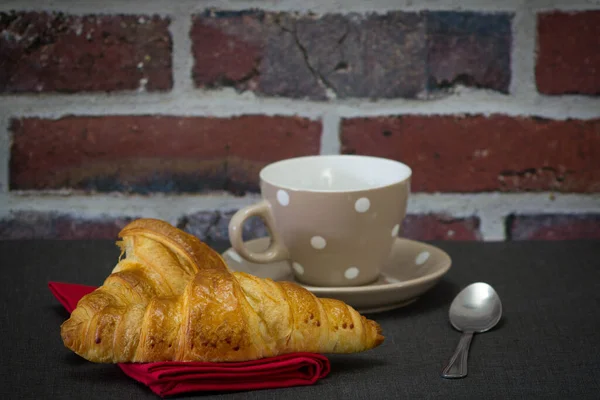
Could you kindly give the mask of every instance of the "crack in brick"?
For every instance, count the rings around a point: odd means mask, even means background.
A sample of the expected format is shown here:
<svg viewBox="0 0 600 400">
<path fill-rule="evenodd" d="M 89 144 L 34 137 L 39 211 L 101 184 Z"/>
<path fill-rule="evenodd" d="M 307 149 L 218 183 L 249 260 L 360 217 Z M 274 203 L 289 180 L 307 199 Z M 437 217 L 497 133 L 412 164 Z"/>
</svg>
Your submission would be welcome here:
<svg viewBox="0 0 600 400">
<path fill-rule="evenodd" d="M 253 79 L 259 77 L 260 75 L 259 66 L 262 60 L 261 58 L 258 58 L 255 62 L 250 72 L 241 78 L 237 80 L 238 85 L 239 84 L 243 84 L 247 83 Z"/>
<path fill-rule="evenodd" d="M 15 12 L 13 11 L 9 13 L 0 13 L 0 25 L 6 27 L 7 31 L 13 28 L 13 23 L 19 19 L 21 18 L 21 16 Z"/>
<path fill-rule="evenodd" d="M 570 170 L 565 170 L 563 173 L 556 168 L 550 167 L 544 166 L 546 167 L 534 168 L 527 168 L 520 170 L 504 170 L 500 172 L 499 177 L 503 184 L 505 185 L 504 178 L 529 178 L 537 175 L 543 172 L 549 172 L 557 183 L 563 182 L 569 174 L 572 174 L 576 171 Z"/>
<path fill-rule="evenodd" d="M 499 175 L 505 177 L 528 177 L 532 175 L 537 173 L 538 169 L 536 168 L 525 168 L 527 169 L 517 170 L 505 170 L 501 171 Z"/>
<path fill-rule="evenodd" d="M 337 43 L 338 47 L 342 45 L 346 39 L 350 31 L 350 27 L 349 23 L 346 23 L 346 29 L 342 36 L 338 39 Z"/>
<path fill-rule="evenodd" d="M 448 217 L 439 217 L 438 220 L 441 224 L 446 225 L 451 225 L 453 224 L 469 222 L 469 218 L 464 218 L 456 217 L 458 218 Z"/>
<path fill-rule="evenodd" d="M 225 75 L 219 76 L 214 82 L 210 82 L 204 85 L 209 89 L 213 89 L 221 87 L 231 87 L 240 89 L 244 90 L 246 89 L 245 85 L 250 83 L 254 79 L 260 77 L 260 63 L 262 62 L 262 58 L 257 58 L 254 63 L 251 70 L 245 75 L 237 79 L 230 78 Z"/>
<path fill-rule="evenodd" d="M 339 50 L 340 54 L 340 61 L 336 65 L 333 70 L 333 72 L 347 72 L 350 68 L 349 64 L 345 61 L 346 57 L 342 44 L 344 43 L 350 32 L 350 24 L 346 22 L 346 27 L 345 31 L 342 35 L 337 41 L 336 50 Z"/>
<path fill-rule="evenodd" d="M 275 22 L 283 31 L 291 34 L 294 40 L 296 45 L 300 51 L 303 57 L 306 66 L 313 76 L 321 86 L 325 87 L 326 91 L 326 97 L 334 99 L 338 97 L 338 92 L 334 86 L 310 63 L 308 51 L 306 47 L 302 44 L 297 33 L 297 29 L 294 25 L 294 29 L 290 29 L 282 25 L 279 20 L 275 20 Z M 331 93 L 327 93 L 330 91 Z"/>
<path fill-rule="evenodd" d="M 302 54 L 305 61 L 307 67 L 310 71 L 312 75 L 316 78 L 318 82 L 333 92 L 333 98 L 338 98 L 338 93 L 335 87 L 315 68 L 310 63 L 307 49 L 301 43 L 298 37 L 296 29 L 293 33 L 296 43 Z M 327 97 L 331 97 L 328 94 Z"/>
<path fill-rule="evenodd" d="M 452 80 L 446 80 L 444 79 L 440 81 L 436 80 L 435 77 L 431 76 L 429 81 L 429 85 L 430 89 L 435 90 L 447 90 L 455 88 L 457 86 L 464 86 L 477 88 L 484 89 L 488 86 L 484 84 L 479 84 L 474 76 L 464 73 L 456 75 Z"/>
</svg>

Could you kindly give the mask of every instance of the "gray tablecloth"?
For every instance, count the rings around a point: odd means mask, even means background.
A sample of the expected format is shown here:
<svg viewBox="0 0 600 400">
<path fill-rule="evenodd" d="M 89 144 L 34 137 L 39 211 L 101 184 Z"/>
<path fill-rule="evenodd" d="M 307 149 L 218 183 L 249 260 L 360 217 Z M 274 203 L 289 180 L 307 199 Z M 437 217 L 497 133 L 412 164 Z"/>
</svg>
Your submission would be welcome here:
<svg viewBox="0 0 600 400">
<path fill-rule="evenodd" d="M 436 243 L 451 255 L 454 266 L 439 284 L 415 303 L 405 308 L 369 316 L 381 323 L 387 340 L 379 348 L 364 353 L 331 357 L 332 369 L 331 375 L 314 386 L 220 394 L 200 394 L 198 398 L 243 399 L 292 398 L 297 399 L 394 399 L 417 398 L 482 399 L 545 398 L 600 399 L 600 242 Z M 83 360 L 63 347 L 59 334 L 59 326 L 68 316 L 46 288 L 49 280 L 95 285 L 100 284 L 116 263 L 118 252 L 113 241 L 0 241 L 1 297 L 0 324 L 1 350 L 0 399 L 48 398 L 78 399 L 157 398 L 150 390 L 127 377 L 115 365 L 96 365 Z M 459 380 L 445 380 L 440 377 L 440 372 L 459 340 L 459 334 L 450 327 L 447 317 L 448 305 L 461 288 L 475 281 L 484 281 L 493 285 L 503 300 L 504 317 L 497 329 L 474 337 L 469 360 L 469 377 Z M 223 244 L 212 244 L 216 249 L 223 250 Z"/>
</svg>

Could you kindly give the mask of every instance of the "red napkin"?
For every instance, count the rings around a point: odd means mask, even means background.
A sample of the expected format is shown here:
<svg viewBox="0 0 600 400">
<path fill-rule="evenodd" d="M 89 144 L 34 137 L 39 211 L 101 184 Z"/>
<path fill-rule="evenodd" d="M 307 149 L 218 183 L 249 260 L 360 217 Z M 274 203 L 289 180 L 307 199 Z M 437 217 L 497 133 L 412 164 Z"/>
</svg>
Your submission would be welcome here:
<svg viewBox="0 0 600 400">
<path fill-rule="evenodd" d="M 252 361 L 231 363 L 189 362 L 122 363 L 118 364 L 125 374 L 146 385 L 155 393 L 162 397 L 177 394 L 201 391 L 232 391 L 287 387 L 313 384 L 328 375 L 330 368 L 329 360 L 321 354 L 307 353 L 293 353 L 284 355 Z M 82 285 L 56 282 L 49 282 L 49 289 L 67 311 L 72 312 L 80 298 L 96 289 L 95 287 Z"/>
</svg>

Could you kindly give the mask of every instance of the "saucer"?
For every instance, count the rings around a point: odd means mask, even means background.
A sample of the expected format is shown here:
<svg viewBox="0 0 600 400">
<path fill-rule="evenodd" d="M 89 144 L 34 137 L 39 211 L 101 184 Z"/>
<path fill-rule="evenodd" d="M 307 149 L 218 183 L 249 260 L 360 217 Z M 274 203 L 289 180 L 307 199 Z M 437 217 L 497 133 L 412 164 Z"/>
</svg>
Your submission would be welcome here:
<svg viewBox="0 0 600 400">
<path fill-rule="evenodd" d="M 451 267 L 451 259 L 447 253 L 437 247 L 424 243 L 398 237 L 394 243 L 389 259 L 383 267 L 381 274 L 377 281 L 364 286 L 338 287 L 320 287 L 306 285 L 296 281 L 286 261 L 263 264 L 257 264 L 244 260 L 232 247 L 223 253 L 223 257 L 231 270 L 245 272 L 261 278 L 269 278 L 275 281 L 289 281 L 297 283 L 313 293 L 318 297 L 333 298 L 343 301 L 362 313 L 372 313 L 390 310 L 405 306 L 417 300 L 419 296 L 434 286 Z M 267 237 L 246 241 L 246 246 L 253 252 L 262 252 L 268 248 L 271 240 Z"/>
</svg>

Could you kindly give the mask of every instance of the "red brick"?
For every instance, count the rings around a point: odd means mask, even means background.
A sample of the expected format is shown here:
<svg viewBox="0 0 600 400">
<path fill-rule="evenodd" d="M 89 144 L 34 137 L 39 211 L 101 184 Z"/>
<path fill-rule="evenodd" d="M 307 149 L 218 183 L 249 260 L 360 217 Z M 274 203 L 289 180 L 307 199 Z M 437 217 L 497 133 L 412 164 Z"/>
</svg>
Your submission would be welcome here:
<svg viewBox="0 0 600 400">
<path fill-rule="evenodd" d="M 489 117 L 477 115 L 465 116 L 406 116 L 397 117 L 356 118 L 342 121 L 342 152 L 372 155 L 394 159 L 404 162 L 413 168 L 412 190 L 419 192 L 542 191 L 577 192 L 600 192 L 600 119 L 590 120 L 553 120 L 495 115 Z"/>
<path fill-rule="evenodd" d="M 21 239 L 117 239 L 118 232 L 134 218 L 127 217 L 85 217 L 54 212 L 20 211 L 11 214 L 0 221 L 0 240 Z"/>
<path fill-rule="evenodd" d="M 145 88 L 149 91 L 169 90 L 172 86 L 172 68 L 171 64 L 172 42 L 168 31 L 169 19 L 156 16 L 138 15 L 98 15 L 76 16 L 53 13 L 27 12 L 0 13 L 0 92 L 107 92 Z"/>
<path fill-rule="evenodd" d="M 10 190 L 72 189 L 105 192 L 115 191 L 145 193 L 154 192 L 203 192 L 209 190 L 229 190 L 235 193 L 242 193 L 247 190 L 256 191 L 258 186 L 258 172 L 267 163 L 296 156 L 319 153 L 321 126 L 320 122 L 294 117 L 245 116 L 229 118 L 160 116 L 70 116 L 56 120 L 29 118 L 13 120 L 12 126 L 13 138 L 10 163 Z"/>
<path fill-rule="evenodd" d="M 440 214 L 424 214 L 412 215 L 408 214 L 403 222 L 400 237 L 403 237 L 415 240 L 429 241 L 434 240 L 453 240 L 457 241 L 472 240 L 481 240 L 481 235 L 479 229 L 480 223 L 478 217 L 456 218 Z"/>
<path fill-rule="evenodd" d="M 600 10 L 593 11 L 570 12 L 560 12 L 556 11 L 540 14 L 538 18 L 538 52 L 536 66 L 536 81 L 539 92 L 550 95 L 569 94 L 600 95 Z"/>
<path fill-rule="evenodd" d="M 327 99 L 327 91 L 335 93 L 338 98 L 362 97 L 371 98 L 415 97 L 426 90 L 426 51 L 425 16 L 420 13 L 391 12 L 383 14 L 370 14 L 363 16 L 336 14 L 315 15 L 253 11 L 209 11 L 195 16 L 191 33 L 195 61 L 193 76 L 197 88 L 233 87 L 241 91 L 250 90 L 262 95 L 298 98 Z"/>
<path fill-rule="evenodd" d="M 574 215 L 564 214 L 562 215 L 514 215 L 507 219 L 507 234 L 510 240 L 565 240 L 588 239 L 600 240 L 600 214 L 592 214 Z"/>
</svg>

